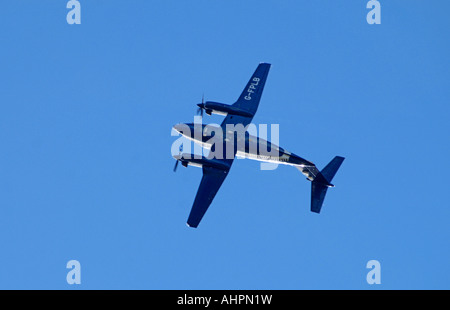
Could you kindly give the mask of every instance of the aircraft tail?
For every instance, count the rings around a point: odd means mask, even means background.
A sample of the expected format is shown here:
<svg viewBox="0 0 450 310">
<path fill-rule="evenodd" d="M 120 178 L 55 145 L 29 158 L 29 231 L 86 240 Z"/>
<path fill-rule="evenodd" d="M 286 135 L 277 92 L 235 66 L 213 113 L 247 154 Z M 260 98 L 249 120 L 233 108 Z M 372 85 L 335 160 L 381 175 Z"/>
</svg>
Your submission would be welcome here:
<svg viewBox="0 0 450 310">
<path fill-rule="evenodd" d="M 341 165 L 345 158 L 343 157 L 337 156 L 324 168 L 320 172 L 312 182 L 311 189 L 311 211 L 316 213 L 320 213 L 322 206 L 328 187 L 335 187 L 329 182 L 331 182 L 337 171 Z"/>
</svg>

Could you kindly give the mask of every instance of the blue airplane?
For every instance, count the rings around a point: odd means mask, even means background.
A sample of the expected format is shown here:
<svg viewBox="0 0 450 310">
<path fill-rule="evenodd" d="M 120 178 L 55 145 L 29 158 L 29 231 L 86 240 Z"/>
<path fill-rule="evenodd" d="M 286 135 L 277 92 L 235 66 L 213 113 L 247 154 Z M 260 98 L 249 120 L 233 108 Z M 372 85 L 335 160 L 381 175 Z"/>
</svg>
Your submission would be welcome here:
<svg viewBox="0 0 450 310">
<path fill-rule="evenodd" d="M 239 156 L 260 161 L 294 166 L 303 173 L 312 184 L 311 189 L 311 212 L 320 213 L 327 189 L 334 186 L 331 181 L 344 160 L 344 157 L 337 156 L 320 172 L 313 163 L 278 146 L 268 141 L 249 134 L 246 126 L 250 124 L 257 110 L 269 71 L 271 65 L 267 63 L 260 63 L 256 69 L 237 101 L 231 105 L 204 100 L 198 105 L 200 113 L 225 115 L 225 118 L 219 128 L 213 128 L 208 125 L 191 123 L 177 124 L 173 128 L 183 136 L 212 151 L 216 151 L 213 158 L 186 153 L 180 153 L 172 156 L 177 160 L 174 168 L 175 172 L 179 161 L 185 168 L 189 165 L 201 167 L 203 171 L 203 176 L 189 216 L 187 222 L 187 226 L 196 228 L 199 224 L 227 175 L 233 163 L 235 156 Z M 236 127 L 242 125 L 245 129 L 239 134 L 226 130 L 232 126 Z M 215 134 L 220 130 L 226 134 L 218 140 L 211 139 L 213 130 Z M 222 151 L 217 147 L 222 145 Z M 266 153 L 270 148 L 270 154 Z"/>
</svg>

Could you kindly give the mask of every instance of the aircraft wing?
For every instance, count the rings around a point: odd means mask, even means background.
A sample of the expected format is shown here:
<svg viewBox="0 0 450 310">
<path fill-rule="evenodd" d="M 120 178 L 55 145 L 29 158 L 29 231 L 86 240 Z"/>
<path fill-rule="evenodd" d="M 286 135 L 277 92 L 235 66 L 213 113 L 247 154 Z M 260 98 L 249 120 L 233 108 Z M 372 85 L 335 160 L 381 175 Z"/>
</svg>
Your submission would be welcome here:
<svg viewBox="0 0 450 310">
<path fill-rule="evenodd" d="M 203 176 L 188 219 L 187 226 L 196 228 L 199 224 L 215 196 L 229 172 L 229 169 L 225 170 L 209 167 L 202 167 L 203 172 Z"/>
<path fill-rule="evenodd" d="M 267 78 L 271 65 L 267 63 L 260 63 L 246 85 L 240 96 L 233 106 L 251 113 L 254 116 L 257 110 L 263 91 Z M 242 124 L 244 127 L 251 123 L 253 117 L 249 117 L 234 115 L 227 115 L 222 124 L 222 126 L 224 129 L 226 124 Z"/>
<path fill-rule="evenodd" d="M 253 115 L 250 117 L 235 115 L 227 115 L 222 123 L 221 127 L 225 130 L 227 124 L 235 125 L 241 123 L 244 127 L 251 123 L 253 117 L 257 110 L 269 71 L 271 65 L 267 63 L 260 63 L 238 99 L 233 105 L 238 108 L 249 112 Z M 229 172 L 229 169 L 220 169 L 203 166 L 203 176 L 187 222 L 188 226 L 193 227 L 197 227 Z M 237 149 L 236 143 L 230 144 L 225 140 L 224 143 L 224 159 L 230 167 L 235 157 L 229 159 L 225 158 L 227 147 L 234 147 L 233 155 L 236 155 Z"/>
<path fill-rule="evenodd" d="M 252 113 L 253 115 L 256 113 L 263 91 L 270 68 L 271 65 L 267 63 L 260 63 L 244 89 L 241 94 L 236 103 L 232 104 L 234 106 Z"/>
</svg>

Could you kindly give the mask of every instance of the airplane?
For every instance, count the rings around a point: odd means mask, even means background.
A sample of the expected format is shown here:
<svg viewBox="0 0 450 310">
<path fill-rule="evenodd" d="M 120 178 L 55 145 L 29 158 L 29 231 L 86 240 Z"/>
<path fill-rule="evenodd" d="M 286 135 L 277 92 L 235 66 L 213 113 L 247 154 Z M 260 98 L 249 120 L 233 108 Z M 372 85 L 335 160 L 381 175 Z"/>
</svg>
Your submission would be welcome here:
<svg viewBox="0 0 450 310">
<path fill-rule="evenodd" d="M 202 103 L 198 104 L 200 113 L 225 115 L 225 117 L 220 127 L 212 128 L 205 124 L 181 123 L 173 126 L 173 129 L 185 137 L 206 148 L 218 151 L 213 158 L 187 153 L 183 153 L 180 147 L 180 153 L 172 156 L 176 159 L 174 170 L 175 172 L 179 161 L 184 166 L 196 166 L 202 168 L 203 174 L 196 196 L 187 221 L 188 227 L 197 228 L 219 189 L 227 176 L 235 157 L 239 156 L 255 160 L 293 166 L 306 176 L 307 180 L 311 181 L 311 212 L 320 213 L 327 189 L 335 186 L 330 183 L 344 160 L 344 157 L 336 156 L 320 172 L 315 164 L 268 141 L 258 137 L 250 135 L 246 130 L 251 122 L 258 108 L 271 64 L 267 63 L 260 63 L 253 74 L 236 102 L 231 105 L 210 101 L 205 101 L 202 97 Z M 238 135 L 227 130 L 228 126 L 234 126 L 242 124 L 245 129 L 243 134 Z M 214 144 L 211 139 L 212 131 L 216 131 L 221 130 L 227 134 L 221 137 L 218 143 Z M 278 156 L 265 156 L 269 149 Z M 233 156 L 222 156 L 226 150 L 229 154 Z M 222 146 L 222 152 L 217 146 Z"/>
</svg>

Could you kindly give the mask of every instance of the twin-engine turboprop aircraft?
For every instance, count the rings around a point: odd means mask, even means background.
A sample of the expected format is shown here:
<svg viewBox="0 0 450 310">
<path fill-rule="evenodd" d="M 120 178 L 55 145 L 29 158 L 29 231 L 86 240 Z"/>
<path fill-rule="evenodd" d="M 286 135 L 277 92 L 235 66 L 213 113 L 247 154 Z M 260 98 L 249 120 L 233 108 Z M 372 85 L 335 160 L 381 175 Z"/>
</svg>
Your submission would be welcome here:
<svg viewBox="0 0 450 310">
<path fill-rule="evenodd" d="M 203 176 L 187 222 L 188 227 L 197 227 L 229 172 L 235 156 L 239 156 L 265 162 L 269 162 L 294 166 L 303 173 L 312 184 L 311 189 L 311 211 L 319 214 L 328 188 L 334 186 L 330 183 L 345 158 L 337 156 L 321 171 L 311 162 L 296 155 L 266 140 L 250 135 L 246 130 L 246 126 L 250 124 L 257 110 L 271 64 L 261 62 L 258 66 L 237 101 L 231 105 L 209 101 L 198 104 L 199 110 L 202 114 L 204 110 L 209 116 L 213 113 L 226 116 L 219 128 L 208 127 L 208 125 L 188 123 L 175 125 L 173 128 L 182 135 L 206 148 L 210 148 L 215 153 L 213 158 L 183 153 L 172 156 L 177 160 L 174 171 L 180 161 L 185 168 L 189 165 L 202 167 Z M 230 126 L 236 128 L 239 124 L 245 128 L 240 134 L 229 130 Z M 222 134 L 219 140 L 210 138 L 213 130 L 216 136 L 219 130 Z M 270 148 L 270 154 L 266 153 Z"/>
</svg>

